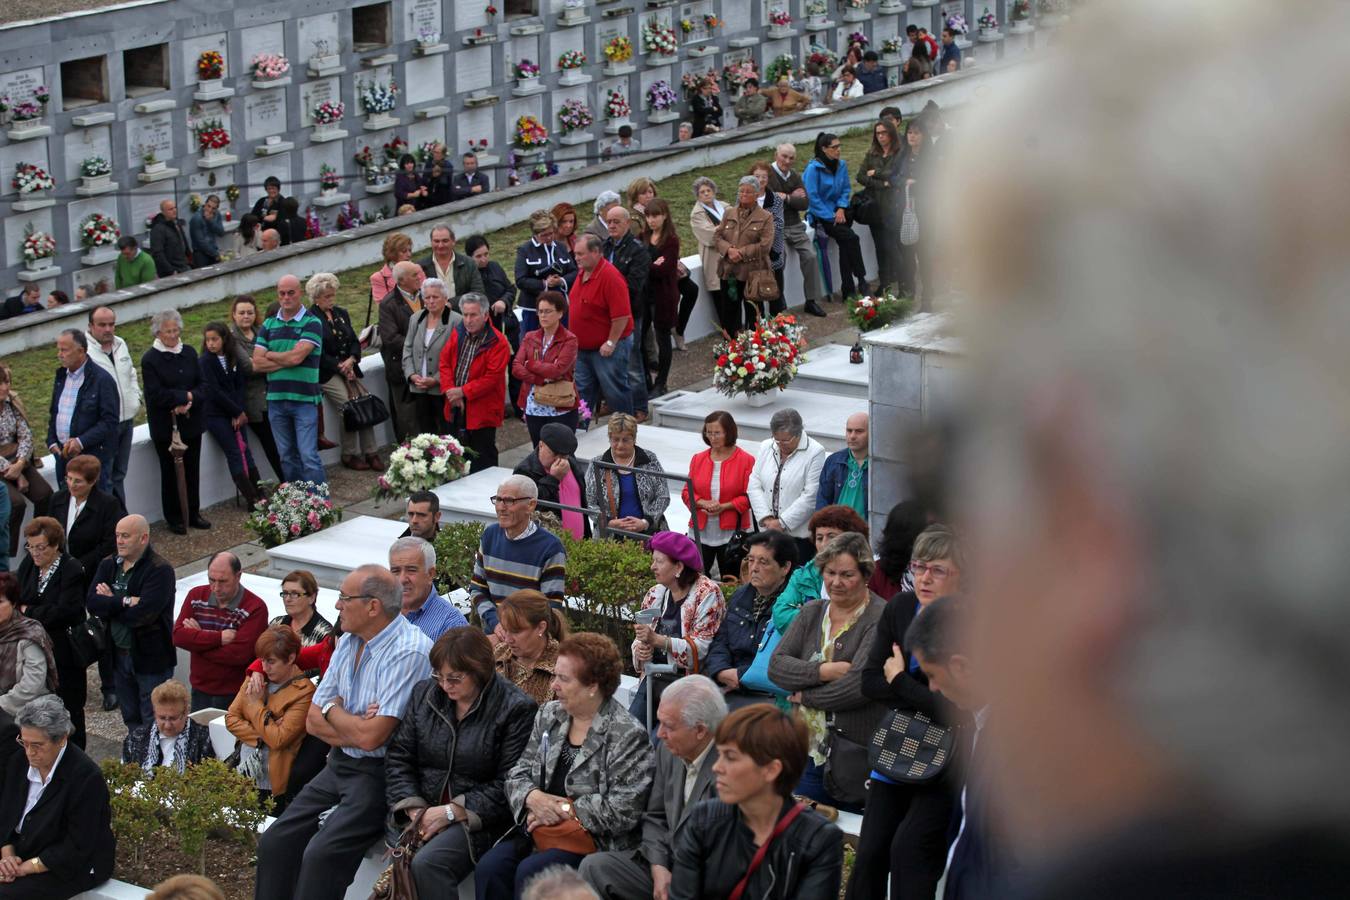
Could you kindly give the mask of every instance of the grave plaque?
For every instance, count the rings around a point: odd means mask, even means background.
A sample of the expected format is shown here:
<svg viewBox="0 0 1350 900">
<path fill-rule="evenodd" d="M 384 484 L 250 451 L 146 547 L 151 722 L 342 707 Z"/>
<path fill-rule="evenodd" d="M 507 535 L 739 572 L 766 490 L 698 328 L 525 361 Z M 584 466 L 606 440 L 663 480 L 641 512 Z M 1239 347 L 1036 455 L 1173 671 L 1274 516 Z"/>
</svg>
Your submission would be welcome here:
<svg viewBox="0 0 1350 900">
<path fill-rule="evenodd" d="M 68 234 L 63 241 L 58 235 L 58 244 L 67 247 L 85 252 L 80 239 L 80 229 L 86 218 L 95 213 L 101 213 L 111 217 L 121 225 L 121 220 L 118 214 L 116 196 L 104 196 L 88 199 L 71 201 L 67 205 Z M 122 232 L 127 233 L 124 227 Z"/>
<path fill-rule="evenodd" d="M 680 22 L 688 21 L 693 28 L 685 33 L 681 24 L 677 22 L 676 26 L 680 31 L 682 43 L 693 43 L 707 40 L 713 36 L 705 21 L 705 15 L 712 13 L 712 9 L 710 5 L 704 2 L 696 2 L 680 6 Z"/>
<path fill-rule="evenodd" d="M 31 224 L 34 230 L 47 232 L 56 238 L 58 255 L 71 248 L 62 240 L 62 236 L 53 231 L 51 207 L 25 213 L 17 213 L 6 216 L 4 222 L 4 234 L 7 264 L 12 267 L 23 264 L 21 245 L 24 238 L 26 227 Z"/>
<path fill-rule="evenodd" d="M 411 147 L 416 148 L 428 142 L 434 141 L 442 143 L 447 143 L 446 124 L 446 117 L 439 116 L 434 118 L 415 121 L 409 126 L 409 142 Z M 456 159 L 457 154 L 447 152 L 447 161 L 458 169 L 460 161 Z"/>
<path fill-rule="evenodd" d="M 459 50 L 454 54 L 455 62 L 455 90 L 465 93 L 490 87 L 493 83 L 492 62 L 492 47 L 490 45 Z"/>
<path fill-rule="evenodd" d="M 485 28 L 488 24 L 486 14 L 486 4 L 481 0 L 454 0 L 454 27 L 458 30 L 463 30 L 471 28 Z"/>
<path fill-rule="evenodd" d="M 64 134 L 64 181 L 75 182 L 80 178 L 80 166 L 84 159 L 98 155 L 112 164 L 113 156 L 111 134 L 110 128 L 106 125 L 73 130 Z"/>
<path fill-rule="evenodd" d="M 313 125 L 313 118 L 312 111 L 318 105 L 326 101 L 335 101 L 340 100 L 340 82 L 337 76 L 301 84 L 300 92 L 302 108 L 300 117 L 301 127 L 309 127 Z"/>
<path fill-rule="evenodd" d="M 534 36 L 513 37 L 508 46 L 508 52 L 506 53 L 504 78 L 508 83 L 516 77 L 512 67 L 522 59 L 528 59 L 539 65 L 542 70 L 546 71 L 548 67 L 539 58 L 539 39 Z"/>
<path fill-rule="evenodd" d="M 12 143 L 0 148 L 0 195 L 10 195 L 17 196 L 17 191 L 12 185 L 18 164 L 25 163 L 38 165 L 50 172 L 46 138 Z M 58 189 L 62 189 L 66 186 L 58 184 Z"/>
<path fill-rule="evenodd" d="M 172 114 L 168 111 L 147 116 L 140 116 L 129 121 L 127 125 L 127 153 L 133 168 L 139 165 L 145 152 L 153 150 L 159 161 L 169 162 L 174 156 L 172 130 L 173 125 Z"/>
<path fill-rule="evenodd" d="M 303 170 L 300 183 L 295 184 L 293 192 L 302 198 L 319 194 L 320 189 L 319 179 L 321 166 L 327 164 L 338 173 L 340 178 L 350 173 L 356 164 L 346 165 L 342 146 L 340 142 L 316 144 L 305 149 L 302 154 Z M 338 190 L 347 190 L 346 178 Z"/>
<path fill-rule="evenodd" d="M 405 99 L 408 106 L 442 99 L 445 95 L 445 55 L 435 55 L 427 57 L 411 59 L 406 63 L 405 69 L 406 87 Z"/>
<path fill-rule="evenodd" d="M 947 20 L 954 15 L 964 15 L 965 4 L 964 0 L 944 0 L 939 7 L 941 22 L 941 27 L 945 27 Z M 973 21 L 967 23 L 973 26 Z"/>
<path fill-rule="evenodd" d="M 171 193 L 172 189 L 168 184 L 149 184 L 142 187 L 133 188 L 128 195 L 129 208 L 127 218 L 120 222 L 123 234 L 143 234 L 149 230 L 149 222 L 159 211 L 159 203 Z"/>
<path fill-rule="evenodd" d="M 227 39 L 226 33 L 222 33 L 185 39 L 181 43 L 183 70 L 190 84 L 194 84 L 200 81 L 197 65 L 200 54 L 213 50 L 221 53 L 224 62 L 223 77 L 228 77 L 234 74 L 230 69 Z"/>
<path fill-rule="evenodd" d="M 494 107 L 480 107 L 465 110 L 456 117 L 457 130 L 455 152 L 452 156 L 460 155 L 469 149 L 469 142 L 486 139 L 489 143 L 488 153 L 499 154 L 502 148 L 494 136 L 493 121 Z M 495 186 L 496 180 L 495 175 L 493 181 Z"/>
<path fill-rule="evenodd" d="M 263 184 L 268 177 L 275 176 L 282 182 L 283 195 L 295 193 L 295 188 L 291 183 L 291 154 L 285 153 L 275 156 L 261 157 L 249 161 L 246 166 L 247 178 L 243 200 L 245 209 L 251 209 L 257 200 L 267 196 Z"/>
<path fill-rule="evenodd" d="M 548 59 L 540 61 L 541 68 L 547 73 L 556 70 L 558 59 L 563 53 L 572 50 L 585 51 L 585 30 L 580 28 L 566 28 L 554 32 L 549 37 Z M 603 57 L 603 45 L 600 45 L 599 53 Z"/>
<path fill-rule="evenodd" d="M 234 182 L 234 166 L 228 166 L 193 173 L 188 176 L 189 191 L 200 193 L 204 199 L 208 194 L 215 193 L 220 195 L 222 206 L 227 205 L 227 198 L 223 196 L 225 187 Z"/>
<path fill-rule="evenodd" d="M 743 2 L 737 3 L 722 3 L 721 8 L 721 18 L 725 21 L 721 29 L 725 34 L 734 36 L 750 32 L 751 28 L 751 11 L 750 4 Z"/>
<path fill-rule="evenodd" d="M 250 65 L 253 57 L 264 54 L 286 55 L 284 23 L 277 23 L 243 29 L 240 34 L 240 43 L 244 65 Z"/>
<path fill-rule="evenodd" d="M 300 62 L 304 62 L 315 56 L 332 55 L 338 54 L 342 48 L 340 38 L 338 14 L 336 12 L 298 19 L 297 28 Z"/>
<path fill-rule="evenodd" d="M 440 0 L 411 0 L 408 7 L 409 29 L 407 37 L 411 40 L 417 40 L 421 34 L 439 34 L 443 32 Z"/>
<path fill-rule="evenodd" d="M 15 103 L 34 99 L 36 88 L 44 85 L 42 68 L 33 68 L 9 73 L 0 74 L 0 96 L 7 96 Z"/>
<path fill-rule="evenodd" d="M 245 124 L 244 132 L 246 140 L 254 140 L 285 132 L 287 119 L 286 93 L 283 89 L 251 93 L 244 98 Z"/>
</svg>

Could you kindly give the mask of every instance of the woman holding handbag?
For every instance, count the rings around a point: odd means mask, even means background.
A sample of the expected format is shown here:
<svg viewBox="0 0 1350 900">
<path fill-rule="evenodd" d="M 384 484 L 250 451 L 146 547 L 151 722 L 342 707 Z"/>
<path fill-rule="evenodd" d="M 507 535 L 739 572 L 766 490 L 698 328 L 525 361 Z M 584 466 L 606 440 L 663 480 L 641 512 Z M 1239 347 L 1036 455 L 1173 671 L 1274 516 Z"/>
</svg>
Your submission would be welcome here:
<svg viewBox="0 0 1350 900">
<path fill-rule="evenodd" d="M 727 411 L 717 410 L 705 417 L 701 437 L 709 449 L 692 456 L 688 472 L 690 481 L 682 490 L 682 500 L 691 513 L 690 527 L 697 525 L 702 553 L 702 570 L 710 575 L 715 561 L 721 579 L 740 578 L 739 565 L 732 565 L 727 552 L 734 534 L 752 529 L 748 484 L 756 459 L 737 445 L 738 429 L 734 419 Z"/>
<path fill-rule="evenodd" d="M 868 801 L 859 837 L 856 861 L 847 891 L 847 900 L 884 900 L 889 886 L 890 897 L 930 896 L 934 892 L 945 864 L 946 832 L 960 789 L 960 777 L 948 762 L 944 770 L 922 783 L 910 783 L 874 770 L 869 774 Z M 960 592 L 965 550 L 950 526 L 930 525 L 915 539 L 910 569 L 915 579 L 915 591 L 898 594 L 887 603 L 879 619 L 869 653 L 861 665 L 861 690 L 866 697 L 892 709 L 925 715 L 939 726 L 953 726 L 958 720 L 958 711 L 928 687 L 927 677 L 901 643 L 918 609 L 940 597 Z"/>
<path fill-rule="evenodd" d="M 208 529 L 212 526 L 200 513 L 199 477 L 204 405 L 201 370 L 195 350 L 182 342 L 182 318 L 176 310 L 165 310 L 151 317 L 151 330 L 155 339 L 152 346 L 142 357 L 141 367 L 144 380 L 146 409 L 151 442 L 159 461 L 162 510 L 170 530 L 184 536 L 190 523 L 193 528 Z M 181 509 L 175 461 L 170 448 L 176 437 L 186 445 L 182 459 L 187 491 L 188 509 Z"/>
<path fill-rule="evenodd" d="M 267 375 L 252 371 L 252 351 L 257 339 L 256 327 L 260 322 L 256 302 L 250 294 L 240 294 L 232 300 L 230 330 L 233 337 L 237 365 L 245 373 L 245 408 L 249 427 L 259 442 L 277 481 L 283 480 L 280 456 L 267 418 L 266 385 Z"/>
<path fill-rule="evenodd" d="M 773 215 L 758 204 L 759 180 L 752 174 L 740 179 L 737 191 L 737 204 L 728 210 L 716 232 L 716 246 L 719 257 L 719 278 L 723 283 L 727 306 L 736 309 L 733 318 L 738 326 L 743 312 L 746 326 L 759 316 L 759 302 L 773 301 L 778 295 L 776 283 L 772 273 L 771 258 L 776 232 Z"/>
<path fill-rule="evenodd" d="M 609 637 L 587 632 L 569 637 L 560 644 L 552 681 L 557 698 L 539 709 L 528 744 L 505 781 L 506 796 L 517 826 L 480 859 L 475 874 L 476 900 L 520 900 L 525 883 L 534 875 L 552 865 L 578 866 L 586 854 L 597 851 L 632 851 L 640 845 L 642 821 L 655 763 L 648 733 L 614 698 L 624 668 L 617 647 Z"/>
<path fill-rule="evenodd" d="M 683 675 L 699 673 L 702 661 L 725 613 L 725 602 L 719 585 L 702 572 L 702 560 L 697 546 L 688 537 L 662 530 L 646 542 L 652 554 L 651 570 L 657 582 L 643 598 L 641 609 L 656 618 L 646 621 L 639 613 L 631 650 L 634 669 L 642 679 L 628 710 L 639 721 L 652 728 L 656 723 L 647 721 L 648 693 L 653 691 L 653 675 L 644 671 L 647 665 L 672 665 L 676 671 L 663 677 L 665 683 L 656 687 L 650 706 L 654 709 L 662 686 Z"/>
<path fill-rule="evenodd" d="M 11 368 L 0 362 L 0 476 L 4 480 L 10 504 L 7 548 L 0 546 L 0 550 L 7 550 L 10 557 L 17 556 L 21 528 L 26 511 L 25 499 L 33 503 L 33 516 L 46 516 L 52 495 L 52 489 L 32 462 L 34 447 L 33 436 L 22 401 L 13 390 Z"/>
<path fill-rule="evenodd" d="M 544 290 L 535 299 L 535 310 L 540 327 L 523 335 L 511 368 L 512 375 L 522 383 L 517 402 L 525 411 L 527 427 L 533 446 L 538 447 L 542 429 L 551 422 L 559 422 L 574 431 L 578 425 L 579 405 L 574 381 L 578 344 L 575 335 L 561 324 L 568 311 L 567 296 L 559 291 Z"/>
<path fill-rule="evenodd" d="M 320 361 L 319 382 L 323 396 L 341 411 L 348 401 L 364 390 L 360 385 L 362 374 L 360 367 L 361 347 L 348 312 L 334 304 L 340 281 L 332 273 L 316 273 L 306 282 L 305 290 L 311 301 L 311 309 L 321 322 L 323 333 Z M 377 450 L 378 444 L 372 427 L 364 427 L 352 432 L 340 425 L 342 464 L 349 469 L 383 471 L 384 467 Z"/>
<path fill-rule="evenodd" d="M 211 322 L 203 330 L 203 353 L 199 358 L 204 397 L 205 425 L 224 455 L 234 483 L 239 492 L 246 500 L 250 509 L 261 499 L 260 476 L 243 430 L 248 421 L 245 406 L 246 376 L 240 367 L 230 331 L 221 323 Z"/>
<path fill-rule="evenodd" d="M 452 330 L 462 322 L 461 314 L 449 309 L 446 284 L 440 278 L 430 278 L 423 282 L 421 289 L 423 308 L 412 316 L 404 342 L 402 356 L 402 370 L 415 411 L 415 431 L 420 434 L 448 434 L 451 427 L 444 414 L 444 403 L 439 377 L 439 359 Z"/>
<path fill-rule="evenodd" d="M 758 704 L 732 712 L 718 727 L 713 739 L 719 756 L 713 766 L 719 799 L 697 804 L 675 834 L 669 900 L 837 900 L 842 875 L 843 835 L 839 828 L 792 798 L 793 789 L 807 763 L 807 726 L 768 704 Z"/>
</svg>

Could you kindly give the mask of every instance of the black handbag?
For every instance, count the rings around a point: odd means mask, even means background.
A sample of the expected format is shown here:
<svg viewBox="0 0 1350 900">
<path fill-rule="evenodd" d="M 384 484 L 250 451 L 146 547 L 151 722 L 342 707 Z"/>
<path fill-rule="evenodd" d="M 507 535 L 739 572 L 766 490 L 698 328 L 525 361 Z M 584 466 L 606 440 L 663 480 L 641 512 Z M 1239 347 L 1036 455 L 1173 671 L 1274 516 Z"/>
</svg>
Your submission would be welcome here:
<svg viewBox="0 0 1350 900">
<path fill-rule="evenodd" d="M 868 750 L 868 756 L 872 769 L 897 782 L 918 784 L 930 781 L 941 773 L 953 755 L 956 729 L 935 724 L 926 714 L 905 710 L 892 710 L 884 716 L 874 734 Z"/>
<path fill-rule="evenodd" d="M 70 644 L 74 655 L 81 668 L 86 668 L 98 660 L 108 648 L 110 642 L 107 624 L 97 617 L 87 614 L 80 624 L 71 627 L 69 631 Z"/>
<path fill-rule="evenodd" d="M 870 762 L 868 748 L 850 739 L 832 725 L 828 729 L 826 762 L 824 766 L 823 780 L 830 795 L 852 805 L 863 806 L 867 801 L 865 784 Z M 854 776 L 860 774 L 864 776 L 854 781 Z"/>
<path fill-rule="evenodd" d="M 850 201 L 849 214 L 851 221 L 869 226 L 882 224 L 882 214 L 881 205 L 866 187 L 853 193 Z"/>
<path fill-rule="evenodd" d="M 758 523 L 751 511 L 752 530 L 748 531 L 739 529 L 734 532 L 726 545 L 723 557 L 732 571 L 720 573 L 724 576 L 733 575 L 739 578 L 742 563 L 747 558 L 749 549 L 747 545 L 749 538 L 760 530 Z"/>
<path fill-rule="evenodd" d="M 344 429 L 350 432 L 377 426 L 389 418 L 388 408 L 380 398 L 369 392 L 361 382 L 357 380 L 348 382 L 349 399 L 343 405 L 342 412 Z"/>
</svg>

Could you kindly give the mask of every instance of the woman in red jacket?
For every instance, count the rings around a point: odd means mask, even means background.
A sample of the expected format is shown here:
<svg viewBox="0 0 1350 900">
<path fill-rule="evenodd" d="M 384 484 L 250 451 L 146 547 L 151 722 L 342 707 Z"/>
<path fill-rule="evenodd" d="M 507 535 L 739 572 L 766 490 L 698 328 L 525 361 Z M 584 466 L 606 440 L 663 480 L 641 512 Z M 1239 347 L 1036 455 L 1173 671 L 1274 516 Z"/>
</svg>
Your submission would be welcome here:
<svg viewBox="0 0 1350 900">
<path fill-rule="evenodd" d="M 691 512 L 691 526 L 696 518 L 700 534 L 705 573 L 710 573 L 712 562 L 717 560 L 719 576 L 740 576 L 726 561 L 726 551 L 734 532 L 751 528 L 750 504 L 747 489 L 755 458 L 737 446 L 738 431 L 735 421 L 729 413 L 718 410 L 705 417 L 702 436 L 709 449 L 691 458 L 689 473 L 693 490 L 691 499 L 689 485 L 683 490 L 683 500 Z"/>
<path fill-rule="evenodd" d="M 647 290 L 658 351 L 657 374 L 650 396 L 655 397 L 669 392 L 666 383 L 672 360 L 672 337 L 678 318 L 680 296 L 679 287 L 679 271 L 680 243 L 665 200 L 654 198 L 644 206 L 645 227 L 641 236 L 650 256 L 650 263 Z"/>
<path fill-rule="evenodd" d="M 472 291 L 460 295 L 458 299 L 462 321 L 453 329 L 442 350 L 439 369 L 439 383 L 445 399 L 444 414 L 453 434 L 473 453 L 469 471 L 473 473 L 497 466 L 496 430 L 503 423 L 506 397 L 506 372 L 511 360 L 511 349 L 506 337 L 490 324 L 488 299 L 484 294 Z"/>
<path fill-rule="evenodd" d="M 517 403 L 525 412 L 525 420 L 532 444 L 537 449 L 543 427 L 551 422 L 560 422 L 573 431 L 577 428 L 579 410 L 574 381 L 578 344 L 576 336 L 560 323 L 569 310 L 566 295 L 558 291 L 546 290 L 537 295 L 535 311 L 541 328 L 526 333 L 522 338 L 512 365 L 512 375 L 522 383 Z M 572 399 L 568 402 L 543 403 L 535 395 L 536 389 L 546 384 L 555 385 L 564 383 L 571 386 Z"/>
</svg>

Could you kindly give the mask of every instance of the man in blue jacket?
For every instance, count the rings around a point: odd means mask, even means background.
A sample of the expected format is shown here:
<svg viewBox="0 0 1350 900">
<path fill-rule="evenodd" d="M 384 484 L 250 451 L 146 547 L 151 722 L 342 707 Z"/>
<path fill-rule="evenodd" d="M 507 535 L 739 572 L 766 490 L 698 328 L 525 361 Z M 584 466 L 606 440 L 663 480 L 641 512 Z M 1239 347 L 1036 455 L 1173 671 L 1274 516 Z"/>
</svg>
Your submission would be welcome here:
<svg viewBox="0 0 1350 900">
<path fill-rule="evenodd" d="M 866 413 L 855 413 L 846 420 L 846 449 L 835 452 L 826 458 L 822 471 L 816 502 L 816 510 L 836 503 L 851 507 L 866 521 L 868 504 L 869 418 Z"/>
<path fill-rule="evenodd" d="M 55 460 L 57 484 L 63 483 L 66 461 L 82 453 L 94 455 L 102 465 L 99 488 L 111 492 L 111 475 L 120 415 L 121 397 L 116 381 L 98 366 L 89 364 L 87 337 L 81 329 L 63 330 L 57 339 L 57 353 L 61 366 L 56 373 L 50 407 L 46 443 Z"/>
<path fill-rule="evenodd" d="M 862 64 L 855 69 L 855 75 L 858 81 L 863 85 L 864 93 L 868 94 L 883 90 L 887 87 L 887 77 L 885 69 L 879 65 L 879 56 L 875 51 L 869 50 L 864 54 Z"/>
</svg>

